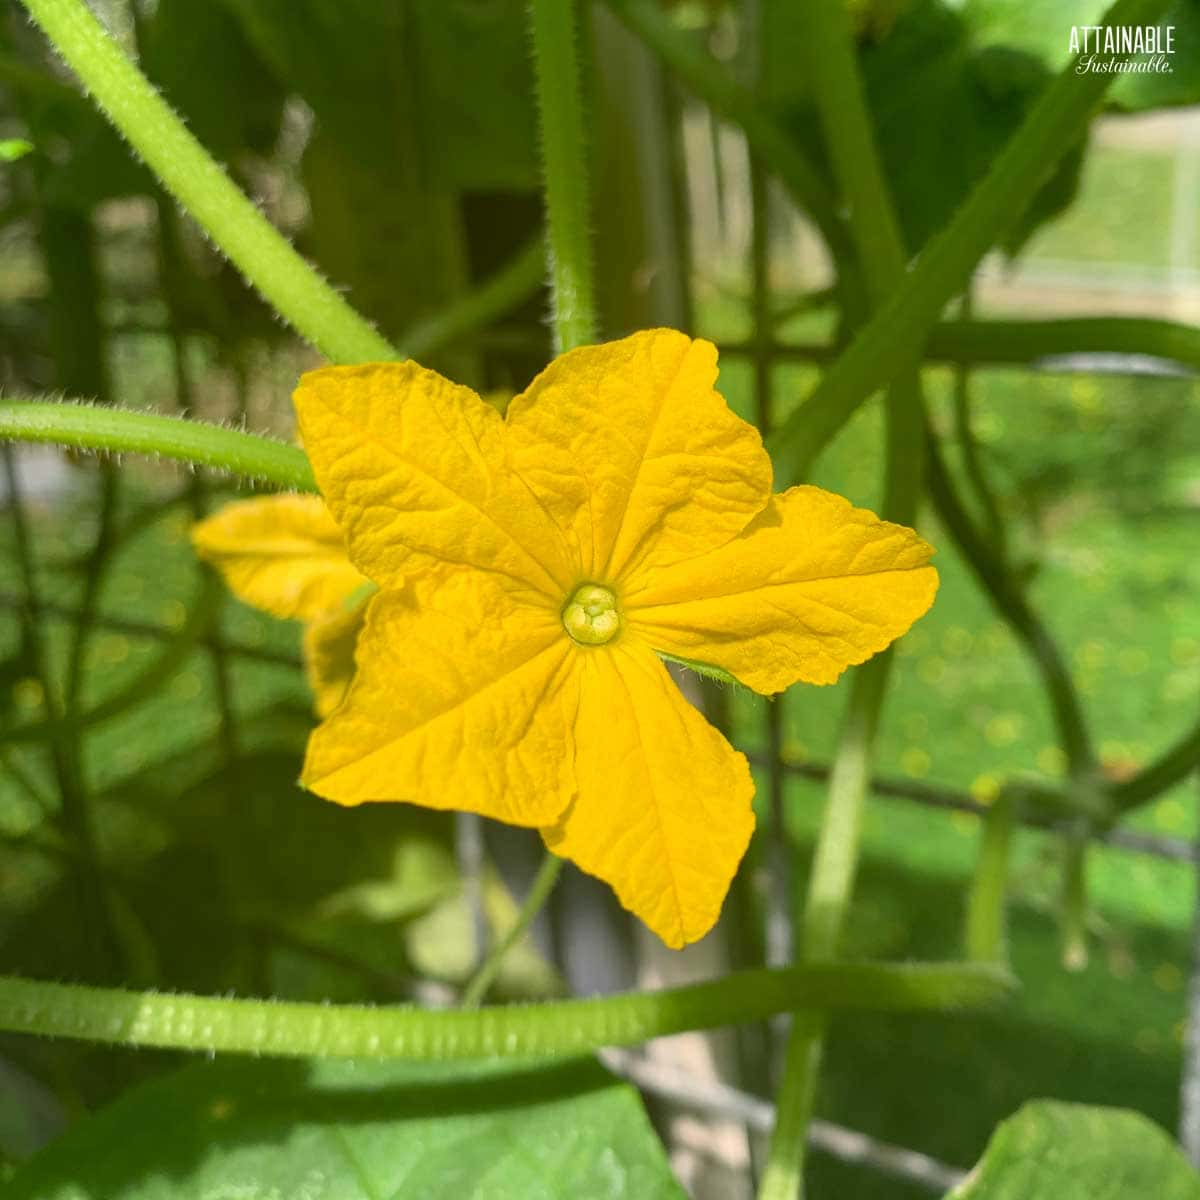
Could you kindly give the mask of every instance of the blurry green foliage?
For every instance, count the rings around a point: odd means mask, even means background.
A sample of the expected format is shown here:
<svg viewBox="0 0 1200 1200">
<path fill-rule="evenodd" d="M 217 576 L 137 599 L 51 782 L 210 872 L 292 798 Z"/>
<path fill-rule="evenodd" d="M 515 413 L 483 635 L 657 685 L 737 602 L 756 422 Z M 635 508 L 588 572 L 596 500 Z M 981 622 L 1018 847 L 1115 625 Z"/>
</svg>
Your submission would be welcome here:
<svg viewBox="0 0 1200 1200">
<path fill-rule="evenodd" d="M 2 139 L 0 143 L 0 162 L 14 162 L 32 152 L 34 148 L 32 143 L 24 139 Z"/>
<path fill-rule="evenodd" d="M 234 160 L 246 154 L 269 154 L 280 134 L 283 105 L 287 89 L 269 71 L 227 7 L 219 3 L 196 4 L 193 0 L 157 0 L 152 16 L 145 21 L 140 48 L 142 66 L 174 107 L 185 115 L 192 131 L 212 153 L 224 160 Z"/>
</svg>

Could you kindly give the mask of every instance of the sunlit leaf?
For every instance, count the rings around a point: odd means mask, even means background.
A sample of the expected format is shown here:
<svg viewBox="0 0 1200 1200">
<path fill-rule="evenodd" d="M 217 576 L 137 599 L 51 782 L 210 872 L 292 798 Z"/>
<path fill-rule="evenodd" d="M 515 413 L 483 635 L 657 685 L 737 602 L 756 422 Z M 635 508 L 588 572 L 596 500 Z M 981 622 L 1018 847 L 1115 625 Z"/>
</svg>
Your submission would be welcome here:
<svg viewBox="0 0 1200 1200">
<path fill-rule="evenodd" d="M 1200 1195 L 1200 1178 L 1165 1132 L 1146 1117 L 1132 1111 L 1050 1101 L 1034 1101 L 998 1127 L 982 1159 L 966 1182 L 949 1194 L 946 1200 L 1124 1200 L 1135 1197 L 1159 1200 L 1196 1200 Z"/>
<path fill-rule="evenodd" d="M 32 152 L 35 147 L 31 142 L 23 139 L 1 139 L 0 144 L 0 162 L 14 162 Z"/>
<path fill-rule="evenodd" d="M 635 1091 L 587 1060 L 549 1067 L 504 1062 L 475 1065 L 274 1062 L 233 1060 L 198 1064 L 134 1090 L 51 1145 L 19 1172 L 5 1193 L 9 1200 L 289 1200 L 380 1200 L 385 1197 L 459 1200 L 683 1200 Z"/>
</svg>

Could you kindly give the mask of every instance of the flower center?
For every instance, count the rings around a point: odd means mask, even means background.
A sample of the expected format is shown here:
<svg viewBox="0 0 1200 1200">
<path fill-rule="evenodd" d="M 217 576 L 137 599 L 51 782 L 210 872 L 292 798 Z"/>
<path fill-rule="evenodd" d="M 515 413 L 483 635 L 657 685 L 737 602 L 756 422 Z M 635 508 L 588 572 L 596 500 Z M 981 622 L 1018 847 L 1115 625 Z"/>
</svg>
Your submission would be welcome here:
<svg viewBox="0 0 1200 1200">
<path fill-rule="evenodd" d="M 576 589 L 562 610 L 562 620 L 564 627 L 573 640 L 584 645 L 602 645 L 612 640 L 619 631 L 621 622 L 615 594 L 608 587 L 592 584 L 584 584 Z"/>
</svg>

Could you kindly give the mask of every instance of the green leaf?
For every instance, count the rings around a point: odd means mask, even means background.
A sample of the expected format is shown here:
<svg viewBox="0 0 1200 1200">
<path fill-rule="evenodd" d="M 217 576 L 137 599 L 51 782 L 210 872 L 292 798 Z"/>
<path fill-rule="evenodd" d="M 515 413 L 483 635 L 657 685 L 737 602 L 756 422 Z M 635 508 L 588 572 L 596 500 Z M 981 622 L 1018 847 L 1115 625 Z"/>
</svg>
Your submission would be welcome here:
<svg viewBox="0 0 1200 1200">
<path fill-rule="evenodd" d="M 879 43 L 863 48 L 862 67 L 880 148 L 908 247 L 916 250 L 944 226 L 1017 129 L 1051 76 L 1051 70 L 1034 56 L 1008 46 L 980 44 L 967 21 L 938 2 L 914 4 Z M 1015 250 L 1038 224 L 1062 210 L 1074 196 L 1081 158 L 1081 146 L 1056 167 L 1015 230 L 1006 230 L 1005 245 Z"/>
<path fill-rule="evenodd" d="M 29 141 L 22 139 L 2 139 L 0 143 L 0 162 L 13 162 L 34 151 L 34 145 Z"/>
<path fill-rule="evenodd" d="M 208 1200 L 234 1196 L 252 1200 L 417 1200 L 683 1200 L 634 1089 L 616 1081 L 591 1060 L 548 1067 L 511 1063 L 442 1067 L 351 1062 L 295 1063 L 231 1059 L 197 1064 L 137 1088 L 54 1143 L 21 1169 L 5 1193 L 9 1200 Z"/>
<path fill-rule="evenodd" d="M 907 248 L 916 252 L 945 225 L 1017 129 L 1053 74 L 1052 66 L 1034 51 L 981 36 L 966 13 L 939 0 L 916 0 L 901 7 L 886 4 L 866 22 L 858 56 L 874 131 Z M 808 142 L 810 153 L 820 160 L 824 152 L 816 139 L 804 54 L 807 35 L 800 7 L 777 0 L 768 9 L 768 94 L 797 139 Z M 1000 243 L 1014 253 L 1038 225 L 1063 210 L 1075 196 L 1082 156 L 1082 144 L 1058 163 L 1024 214 L 1014 214 L 1014 227 L 1005 231 Z"/>
<path fill-rule="evenodd" d="M 1131 1200 L 1136 1197 L 1157 1200 L 1197 1200 L 1200 1196 L 1200 1178 L 1164 1131 L 1143 1115 L 1132 1111 L 1050 1101 L 1034 1101 L 999 1126 L 979 1164 L 964 1183 L 950 1193 L 946 1200 Z"/>
<path fill-rule="evenodd" d="M 973 28 L 976 39 L 985 44 L 1006 46 L 1032 54 L 1056 71 L 1068 62 L 1072 27 L 1095 26 L 1107 6 L 1102 0 L 967 0 L 961 7 L 962 17 Z M 1192 0 L 1177 0 L 1157 24 L 1161 28 L 1174 27 L 1174 49 L 1167 72 L 1125 73 L 1114 84 L 1108 95 L 1109 105 L 1129 112 L 1158 107 L 1200 103 L 1200 7 Z"/>
</svg>

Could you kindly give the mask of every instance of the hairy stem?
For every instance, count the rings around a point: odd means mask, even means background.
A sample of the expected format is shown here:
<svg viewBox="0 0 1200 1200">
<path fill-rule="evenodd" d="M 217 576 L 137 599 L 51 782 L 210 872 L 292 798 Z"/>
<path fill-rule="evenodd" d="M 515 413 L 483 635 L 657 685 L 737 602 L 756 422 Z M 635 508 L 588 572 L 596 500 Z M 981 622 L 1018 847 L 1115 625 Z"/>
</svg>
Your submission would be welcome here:
<svg viewBox="0 0 1200 1200">
<path fill-rule="evenodd" d="M 173 416 L 69 402 L 0 400 L 0 439 L 57 444 L 84 450 L 118 453 L 129 452 L 207 467 L 286 489 L 313 492 L 317 489 L 307 458 L 300 449 L 262 436 Z"/>
<path fill-rule="evenodd" d="M 544 192 L 548 231 L 547 260 L 552 285 L 555 344 L 557 353 L 594 342 L 597 336 L 591 243 L 589 178 L 578 50 L 578 0 L 530 0 L 529 12 L 533 43 L 541 135 Z"/>
<path fill-rule="evenodd" d="M 1011 976 L 990 964 L 812 964 L 806 966 L 738 972 L 715 981 L 662 990 L 547 1003 L 452 1010 L 284 1002 L 107 989 L 0 976 L 0 1030 L 126 1045 L 295 1057 L 320 1056 L 435 1060 L 501 1056 L 580 1054 L 608 1045 L 627 1045 L 683 1031 L 751 1021 L 806 1006 L 842 1010 L 901 1011 L 956 1010 L 999 1002 L 1012 988 Z"/>
</svg>

